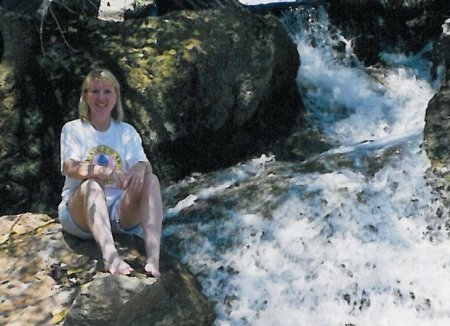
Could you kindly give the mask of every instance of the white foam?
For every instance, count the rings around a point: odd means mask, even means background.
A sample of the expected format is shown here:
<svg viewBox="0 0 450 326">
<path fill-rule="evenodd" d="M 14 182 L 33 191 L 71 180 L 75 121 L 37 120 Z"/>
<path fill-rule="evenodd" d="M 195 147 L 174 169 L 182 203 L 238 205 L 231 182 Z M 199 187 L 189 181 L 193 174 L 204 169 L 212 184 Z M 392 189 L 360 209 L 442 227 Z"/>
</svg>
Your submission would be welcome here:
<svg viewBox="0 0 450 326">
<path fill-rule="evenodd" d="M 265 156 L 214 174 L 207 186 L 192 193 L 174 207 L 173 212 L 180 213 L 183 207 L 193 207 L 200 201 L 215 203 L 210 214 L 197 223 L 169 224 L 165 236 L 177 235 L 184 241 L 180 244 L 184 260 L 201 281 L 204 293 L 216 303 L 217 325 L 310 325 L 333 326 L 349 324 L 378 326 L 385 325 L 450 325 L 450 276 L 450 246 L 446 237 L 431 242 L 424 236 L 429 220 L 434 218 L 437 207 L 430 187 L 423 177 L 431 162 L 420 149 L 426 107 L 434 91 L 424 76 L 425 66 L 420 58 L 390 54 L 384 56 L 393 66 L 378 80 L 356 66 L 336 62 L 329 48 L 311 46 L 308 39 L 298 38 L 299 50 L 302 60 L 298 80 L 301 85 L 311 121 L 322 129 L 329 142 L 336 147 L 325 155 L 359 153 L 366 159 L 380 158 L 382 164 L 370 171 L 337 166 L 329 172 L 306 172 Z M 221 206 L 220 199 L 236 192 L 240 200 L 233 206 Z M 263 197 L 265 187 L 275 187 L 268 197 Z M 321 23 L 326 31 L 326 20 Z M 384 152 L 395 146 L 395 150 Z"/>
</svg>

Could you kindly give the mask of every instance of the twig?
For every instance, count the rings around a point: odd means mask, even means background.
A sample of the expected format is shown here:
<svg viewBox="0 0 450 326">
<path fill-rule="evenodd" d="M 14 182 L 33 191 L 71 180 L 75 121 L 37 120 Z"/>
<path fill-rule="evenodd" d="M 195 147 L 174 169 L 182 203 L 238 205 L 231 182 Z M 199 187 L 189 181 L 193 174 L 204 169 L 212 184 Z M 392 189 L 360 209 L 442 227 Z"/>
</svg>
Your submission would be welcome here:
<svg viewBox="0 0 450 326">
<path fill-rule="evenodd" d="M 40 36 L 40 40 L 41 50 L 44 57 L 45 58 L 46 56 L 44 47 L 43 42 L 43 24 L 48 11 L 48 7 L 50 6 L 50 2 L 53 0 L 43 0 L 42 5 L 42 10 L 40 26 L 39 32 Z"/>
<path fill-rule="evenodd" d="M 51 4 L 53 1 L 62 6 L 67 10 L 72 13 L 77 13 L 65 5 L 58 1 L 50 0 L 43 0 L 42 5 L 42 11 L 39 32 L 40 38 L 41 51 L 45 59 L 46 55 L 44 45 L 43 37 L 44 29 L 44 22 L 49 10 L 57 26 L 57 28 L 60 33 L 64 43 L 68 48 L 75 52 L 80 52 L 80 51 L 72 47 L 69 43 L 66 38 L 59 22 L 52 8 Z"/>
<path fill-rule="evenodd" d="M 81 52 L 78 50 L 73 48 L 68 42 L 64 35 L 64 32 L 63 32 L 58 20 L 55 15 L 51 6 L 49 6 L 50 12 L 55 20 L 58 29 L 62 37 L 64 42 L 68 48 L 69 48 L 75 52 Z"/>
</svg>

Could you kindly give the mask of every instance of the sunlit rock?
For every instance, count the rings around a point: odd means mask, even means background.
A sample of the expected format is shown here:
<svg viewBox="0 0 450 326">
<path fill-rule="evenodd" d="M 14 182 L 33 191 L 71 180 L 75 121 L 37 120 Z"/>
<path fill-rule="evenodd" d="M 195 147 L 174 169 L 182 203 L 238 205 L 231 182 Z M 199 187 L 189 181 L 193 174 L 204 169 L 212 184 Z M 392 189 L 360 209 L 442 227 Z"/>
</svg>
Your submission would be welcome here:
<svg viewBox="0 0 450 326">
<path fill-rule="evenodd" d="M 65 321 L 64 325 L 94 325 L 121 320 L 120 325 L 154 325 L 162 321 L 172 320 L 174 325 L 180 322 L 195 325 L 210 325 L 214 319 L 214 311 L 211 305 L 201 293 L 198 283 L 184 266 L 174 260 L 163 251 L 161 258 L 161 277 L 157 279 L 148 277 L 143 272 L 145 257 L 143 241 L 139 238 L 127 237 L 117 237 L 116 243 L 120 252 L 134 268 L 136 272 L 133 276 L 117 276 L 103 273 L 103 264 L 99 249 L 94 241 L 81 240 L 62 232 L 60 223 L 46 215 L 27 213 L 0 217 L 0 273 L 2 281 L 0 285 L 0 324 L 43 325 L 55 324 Z"/>
</svg>

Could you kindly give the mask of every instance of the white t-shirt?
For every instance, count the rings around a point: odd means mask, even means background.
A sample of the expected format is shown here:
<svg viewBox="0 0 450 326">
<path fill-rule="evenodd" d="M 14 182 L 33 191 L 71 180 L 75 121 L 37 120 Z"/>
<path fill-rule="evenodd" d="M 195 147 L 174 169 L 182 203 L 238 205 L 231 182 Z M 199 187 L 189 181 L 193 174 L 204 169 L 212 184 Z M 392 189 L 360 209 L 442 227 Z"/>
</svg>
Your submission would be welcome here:
<svg viewBox="0 0 450 326">
<path fill-rule="evenodd" d="M 89 164 L 105 166 L 115 169 L 127 171 L 135 164 L 139 161 L 148 161 L 142 146 L 142 140 L 134 127 L 128 123 L 112 120 L 109 129 L 103 132 L 97 130 L 88 122 L 83 122 L 80 118 L 66 123 L 62 129 L 60 141 L 61 155 L 61 171 L 64 176 L 63 169 L 64 160 L 71 159 L 82 162 L 89 162 Z M 62 201 L 60 206 L 65 205 L 76 188 L 80 185 L 81 181 L 65 176 L 65 182 L 62 191 Z M 108 204 L 114 202 L 116 198 L 122 194 L 123 190 L 117 187 L 112 179 L 105 185 L 106 200 Z"/>
</svg>

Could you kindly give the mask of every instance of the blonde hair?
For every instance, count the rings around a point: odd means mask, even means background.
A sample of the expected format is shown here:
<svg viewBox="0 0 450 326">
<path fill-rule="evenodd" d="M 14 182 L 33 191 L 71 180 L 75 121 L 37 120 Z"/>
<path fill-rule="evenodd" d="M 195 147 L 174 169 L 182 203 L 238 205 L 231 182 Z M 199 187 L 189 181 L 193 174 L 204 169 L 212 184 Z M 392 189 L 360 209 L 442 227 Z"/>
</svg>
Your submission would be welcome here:
<svg viewBox="0 0 450 326">
<path fill-rule="evenodd" d="M 122 121 L 124 114 L 121 98 L 120 85 L 118 81 L 114 75 L 108 70 L 104 69 L 94 69 L 89 72 L 86 76 L 82 85 L 81 94 L 78 108 L 80 118 L 84 121 L 90 121 L 90 109 L 86 101 L 87 93 L 93 81 L 99 79 L 107 82 L 111 84 L 116 92 L 117 98 L 116 104 L 111 113 L 112 118 L 118 121 Z"/>
</svg>

